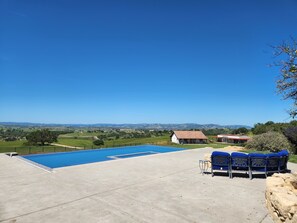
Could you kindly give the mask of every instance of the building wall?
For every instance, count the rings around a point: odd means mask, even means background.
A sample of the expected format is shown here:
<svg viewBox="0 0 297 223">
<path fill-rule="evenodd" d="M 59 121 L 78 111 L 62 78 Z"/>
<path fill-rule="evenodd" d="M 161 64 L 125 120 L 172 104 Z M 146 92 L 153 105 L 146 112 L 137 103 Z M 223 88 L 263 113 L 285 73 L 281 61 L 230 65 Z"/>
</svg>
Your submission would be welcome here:
<svg viewBox="0 0 297 223">
<path fill-rule="evenodd" d="M 175 134 L 173 134 L 171 138 L 171 142 L 179 144 L 180 143 Z"/>
<path fill-rule="evenodd" d="M 200 144 L 207 143 L 207 140 L 201 139 L 180 139 L 179 142 L 180 140 L 180 144 Z"/>
<path fill-rule="evenodd" d="M 247 139 L 231 139 L 224 137 L 222 138 L 218 138 L 217 142 L 218 141 L 219 142 L 232 143 L 236 144 L 237 143 L 244 143 L 248 141 Z"/>
</svg>

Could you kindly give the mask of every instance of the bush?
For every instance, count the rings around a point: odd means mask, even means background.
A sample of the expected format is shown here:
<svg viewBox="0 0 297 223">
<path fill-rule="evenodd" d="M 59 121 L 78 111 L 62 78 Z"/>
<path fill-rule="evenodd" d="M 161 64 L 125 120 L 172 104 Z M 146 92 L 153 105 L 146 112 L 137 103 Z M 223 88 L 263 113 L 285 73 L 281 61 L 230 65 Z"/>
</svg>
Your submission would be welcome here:
<svg viewBox="0 0 297 223">
<path fill-rule="evenodd" d="M 281 133 L 277 132 L 269 132 L 254 136 L 251 140 L 247 142 L 246 147 L 246 148 L 251 149 L 255 149 L 261 151 L 265 151 L 267 150 L 271 152 L 277 152 L 284 149 L 292 150 L 291 145 L 287 138 Z"/>
<path fill-rule="evenodd" d="M 9 137 L 4 138 L 4 141 L 15 141 L 19 139 L 16 137 L 11 136 Z"/>
<path fill-rule="evenodd" d="M 286 129 L 285 129 L 283 133 L 292 144 L 293 151 L 291 151 L 295 154 L 297 154 L 297 127 L 290 127 Z"/>
<path fill-rule="evenodd" d="M 93 144 L 97 146 L 99 146 L 104 145 L 104 141 L 100 139 L 93 141 Z"/>
</svg>

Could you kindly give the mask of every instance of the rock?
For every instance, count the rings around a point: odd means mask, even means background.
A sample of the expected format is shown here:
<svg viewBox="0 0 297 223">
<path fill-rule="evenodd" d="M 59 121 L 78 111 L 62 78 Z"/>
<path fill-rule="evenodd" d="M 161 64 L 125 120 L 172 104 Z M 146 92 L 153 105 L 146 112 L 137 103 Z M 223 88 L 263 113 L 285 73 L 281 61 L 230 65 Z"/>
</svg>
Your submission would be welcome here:
<svg viewBox="0 0 297 223">
<path fill-rule="evenodd" d="M 296 213 L 293 218 L 292 218 L 290 223 L 296 223 L 297 221 L 297 213 Z"/>
<path fill-rule="evenodd" d="M 281 221 L 285 221 L 286 220 L 282 215 L 280 218 Z"/>
<path fill-rule="evenodd" d="M 268 177 L 266 183 L 266 204 L 269 211 L 271 215 L 275 222 L 293 223 L 297 223 L 297 191 L 296 187 L 297 183 L 297 173 L 293 174 L 275 174 L 271 177 Z"/>
<path fill-rule="evenodd" d="M 286 189 L 284 188 L 280 188 L 279 191 L 272 193 L 271 198 L 271 202 L 274 207 L 277 208 L 278 211 L 280 215 L 284 216 L 288 217 L 287 216 L 289 212 L 293 206 L 297 205 L 297 196 L 292 196 L 289 194 L 288 194 Z"/>
<path fill-rule="evenodd" d="M 277 187 L 281 187 L 284 183 L 284 179 L 281 178 L 277 176 L 276 177 L 274 173 L 273 177 L 269 177 L 266 182 L 267 188 L 268 189 L 274 190 L 276 186 Z"/>
<path fill-rule="evenodd" d="M 291 183 L 295 190 L 296 189 L 297 191 L 297 181 L 295 181 L 291 182 Z"/>
<path fill-rule="evenodd" d="M 289 212 L 290 213 L 294 215 L 294 213 L 297 213 L 297 206 L 294 206 L 294 208 L 293 206 Z"/>
<path fill-rule="evenodd" d="M 291 219 L 292 219 L 292 216 L 294 216 L 290 213 L 288 213 L 288 218 Z"/>
</svg>

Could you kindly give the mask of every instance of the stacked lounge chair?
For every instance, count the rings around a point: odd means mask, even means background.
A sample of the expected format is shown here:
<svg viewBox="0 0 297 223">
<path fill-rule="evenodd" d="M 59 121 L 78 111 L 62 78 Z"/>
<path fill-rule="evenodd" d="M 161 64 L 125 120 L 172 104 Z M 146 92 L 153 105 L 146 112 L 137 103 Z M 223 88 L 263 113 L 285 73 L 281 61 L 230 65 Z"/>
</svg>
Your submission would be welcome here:
<svg viewBox="0 0 297 223">
<path fill-rule="evenodd" d="M 233 171 L 238 171 L 242 172 L 249 173 L 249 159 L 248 155 L 244 153 L 234 152 L 231 155 L 230 172 L 231 179 L 233 177 L 232 172 Z"/>
<path fill-rule="evenodd" d="M 232 173 L 237 171 L 244 172 L 249 174 L 249 178 L 252 179 L 253 173 L 257 172 L 264 173 L 267 178 L 267 174 L 276 173 L 286 172 L 288 171 L 287 167 L 287 163 L 289 158 L 289 153 L 286 149 L 276 153 L 265 154 L 255 153 L 248 154 L 236 152 L 231 153 L 231 156 L 229 153 L 216 151 L 212 153 L 211 158 L 211 172 L 213 177 L 215 171 L 222 171 L 226 172 L 231 179 L 233 177 Z"/>
<path fill-rule="evenodd" d="M 226 171 L 229 175 L 230 178 L 230 154 L 225 152 L 222 152 L 216 151 L 212 153 L 211 158 L 211 172 L 213 177 L 214 175 L 214 170 Z"/>
</svg>

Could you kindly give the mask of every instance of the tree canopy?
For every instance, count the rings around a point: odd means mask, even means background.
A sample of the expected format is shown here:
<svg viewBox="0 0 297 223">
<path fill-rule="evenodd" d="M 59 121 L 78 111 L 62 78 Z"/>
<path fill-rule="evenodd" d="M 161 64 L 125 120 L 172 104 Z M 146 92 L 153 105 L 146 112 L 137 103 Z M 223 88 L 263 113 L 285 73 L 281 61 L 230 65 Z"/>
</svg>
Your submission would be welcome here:
<svg viewBox="0 0 297 223">
<path fill-rule="evenodd" d="M 30 133 L 26 136 L 26 138 L 29 144 L 33 144 L 34 145 L 38 144 L 45 145 L 46 143 L 51 144 L 49 143 L 57 142 L 58 134 L 58 133 L 50 131 L 49 129 L 44 129 L 40 130 L 37 130 Z"/>
<path fill-rule="evenodd" d="M 26 136 L 26 134 L 22 129 L 16 128 L 9 128 L 7 129 L 0 129 L 0 139 L 4 140 L 5 141 L 12 141 L 19 140 Z"/>
<path fill-rule="evenodd" d="M 280 68 L 280 73 L 279 78 L 277 81 L 277 85 L 278 93 L 282 95 L 285 100 L 289 99 L 293 100 L 293 105 L 289 111 L 290 117 L 295 118 L 297 114 L 297 43 L 296 39 L 292 38 L 289 42 L 284 42 L 278 46 L 274 46 L 274 55 L 280 59 L 272 64 Z"/>
<path fill-rule="evenodd" d="M 242 128 L 234 129 L 232 132 L 232 134 L 246 134 L 250 131 L 246 128 L 244 127 L 240 127 Z"/>
<path fill-rule="evenodd" d="M 288 123 L 275 123 L 271 121 L 269 121 L 265 123 L 259 123 L 255 124 L 253 128 L 251 129 L 253 134 L 257 135 L 260 134 L 272 131 L 278 132 L 282 132 L 283 133 L 285 129 L 290 128 L 288 127 L 293 127 L 297 126 L 297 121 L 295 120 L 292 121 Z"/>
<path fill-rule="evenodd" d="M 98 139 L 98 140 L 93 141 L 93 144 L 99 146 L 104 145 L 104 141 L 102 139 Z"/>
<path fill-rule="evenodd" d="M 271 133 L 271 132 L 283 134 L 287 139 L 290 142 L 291 146 L 290 148 L 292 152 L 296 154 L 297 152 L 297 121 L 295 120 L 292 121 L 288 123 L 275 123 L 271 121 L 269 121 L 265 123 L 256 123 L 252 129 L 252 133 L 256 136 L 252 137 L 257 139 L 257 140 L 253 142 L 249 143 L 249 148 L 254 148 L 258 149 L 261 145 L 265 147 L 264 144 L 263 140 L 262 140 L 264 136 L 267 137 L 273 138 L 273 134 L 265 134 L 267 133 Z M 259 138 L 258 135 L 262 135 Z M 266 140 L 265 143 L 267 142 Z M 277 144 L 276 142 L 275 145 Z"/>
</svg>

